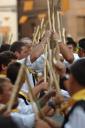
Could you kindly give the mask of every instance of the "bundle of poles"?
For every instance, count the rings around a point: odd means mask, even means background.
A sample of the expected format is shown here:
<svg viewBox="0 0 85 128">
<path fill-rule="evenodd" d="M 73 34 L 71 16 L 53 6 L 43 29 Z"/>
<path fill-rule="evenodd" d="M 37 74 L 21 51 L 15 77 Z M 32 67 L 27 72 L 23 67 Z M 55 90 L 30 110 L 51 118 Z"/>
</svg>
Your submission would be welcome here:
<svg viewBox="0 0 85 128">
<path fill-rule="evenodd" d="M 44 79 L 45 83 L 47 80 L 47 76 L 49 72 L 49 89 L 53 88 L 52 87 L 52 83 L 54 83 L 56 91 L 57 94 L 60 95 L 59 78 L 59 74 L 55 72 L 53 65 L 54 64 L 54 60 L 58 61 L 60 59 L 59 56 L 60 53 L 58 41 L 59 39 L 62 43 L 63 40 L 65 43 L 65 30 L 63 30 L 62 26 L 63 26 L 61 21 L 62 17 L 61 11 L 58 11 L 56 7 L 55 9 L 54 2 L 54 0 L 47 0 L 48 16 L 48 21 L 45 22 L 45 19 L 42 19 L 40 26 L 37 27 L 34 32 L 33 37 L 33 45 L 35 45 L 40 42 L 39 41 L 44 35 L 47 28 L 54 33 L 57 32 L 59 36 L 59 38 L 55 43 L 55 41 L 51 35 L 51 39 L 47 39 L 47 43 L 45 47 L 43 48 L 45 49 L 44 52 L 45 56 L 44 69 Z M 29 72 L 26 67 L 24 63 L 21 67 L 16 81 L 15 84 L 12 95 L 8 104 L 7 105 L 7 111 L 9 111 L 10 112 L 18 94 L 21 88 L 21 80 L 23 76 L 23 74 L 25 74 L 27 83 L 28 83 L 30 94 L 30 100 L 35 103 L 34 110 L 35 113 L 39 112 L 40 117 L 42 117 L 44 118 L 43 112 L 42 114 L 39 103 L 35 101 L 37 100 L 36 97 L 34 97 L 32 89 L 32 86 L 28 77 L 27 74 L 29 74 Z M 55 17 L 57 17 L 57 23 L 56 25 Z M 11 43 L 12 37 L 12 36 L 11 34 L 10 41 Z M 25 59 L 25 64 L 26 62 L 26 57 Z M 59 2 L 58 0 L 57 3 Z M 52 8 L 52 12 L 51 10 Z M 36 105 L 36 109 L 35 107 Z"/>
</svg>

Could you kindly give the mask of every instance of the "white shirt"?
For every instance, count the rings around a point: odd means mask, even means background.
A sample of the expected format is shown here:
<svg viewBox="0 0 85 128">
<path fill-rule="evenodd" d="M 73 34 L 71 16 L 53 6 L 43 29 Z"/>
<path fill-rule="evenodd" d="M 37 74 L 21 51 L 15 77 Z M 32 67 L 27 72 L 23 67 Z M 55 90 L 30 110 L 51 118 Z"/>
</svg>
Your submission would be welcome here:
<svg viewBox="0 0 85 128">
<path fill-rule="evenodd" d="M 65 124 L 64 128 L 85 128 L 85 113 L 81 107 L 76 107 L 73 112 L 69 117 L 69 121 Z"/>
<path fill-rule="evenodd" d="M 25 104 L 23 99 L 19 98 L 19 103 L 17 108 L 18 112 L 11 112 L 11 115 L 14 121 L 18 124 L 20 128 L 32 128 L 34 126 L 35 122 L 35 113 L 34 113 L 32 105 L 29 103 L 29 105 L 27 105 Z"/>
<path fill-rule="evenodd" d="M 44 69 L 44 67 L 45 55 L 43 53 L 37 60 L 32 63 L 32 68 L 38 72 L 39 73 L 43 73 Z"/>
<path fill-rule="evenodd" d="M 15 122 L 19 125 L 20 128 L 33 128 L 35 124 L 35 114 L 34 113 L 30 114 L 27 115 L 15 112 L 10 114 L 12 115 L 11 116 Z"/>
<path fill-rule="evenodd" d="M 18 99 L 19 103 L 19 104 L 17 108 L 19 111 L 19 113 L 25 114 L 29 114 L 34 113 L 32 104 L 29 102 L 29 106 L 28 104 L 27 106 L 22 98 L 18 98 L 19 100 Z"/>
</svg>

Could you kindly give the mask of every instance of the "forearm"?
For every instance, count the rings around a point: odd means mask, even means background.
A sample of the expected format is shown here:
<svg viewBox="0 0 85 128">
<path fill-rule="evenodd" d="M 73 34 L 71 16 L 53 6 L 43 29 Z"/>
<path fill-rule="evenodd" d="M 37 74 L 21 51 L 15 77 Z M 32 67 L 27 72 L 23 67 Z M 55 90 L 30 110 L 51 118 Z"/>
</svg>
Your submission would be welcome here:
<svg viewBox="0 0 85 128">
<path fill-rule="evenodd" d="M 30 57 L 32 64 L 35 60 L 36 62 L 36 59 L 40 57 L 43 53 L 45 44 L 37 44 L 39 45 L 35 46 L 35 48 L 33 48 L 31 52 Z"/>
<path fill-rule="evenodd" d="M 46 31 L 44 36 L 39 44 L 34 47 L 31 53 L 31 62 L 33 62 L 39 57 L 41 57 L 39 56 L 43 53 L 45 45 L 46 45 L 48 39 L 50 39 L 51 33 L 50 31 Z"/>
<path fill-rule="evenodd" d="M 38 85 L 33 88 L 33 93 L 35 97 L 41 92 L 42 89 L 43 91 L 43 86 L 42 85 Z"/>
<path fill-rule="evenodd" d="M 59 45 L 61 54 L 62 54 L 65 59 L 70 63 L 72 63 L 74 59 L 73 53 L 69 51 L 69 50 L 65 44 L 64 43 L 60 43 Z"/>
</svg>

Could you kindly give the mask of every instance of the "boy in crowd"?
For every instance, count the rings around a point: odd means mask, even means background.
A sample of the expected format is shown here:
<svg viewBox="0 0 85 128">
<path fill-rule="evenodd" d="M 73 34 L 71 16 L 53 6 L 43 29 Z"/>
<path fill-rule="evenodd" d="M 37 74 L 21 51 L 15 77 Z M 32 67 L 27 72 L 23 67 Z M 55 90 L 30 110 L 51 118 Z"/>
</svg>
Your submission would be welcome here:
<svg viewBox="0 0 85 128">
<path fill-rule="evenodd" d="M 16 61 L 16 56 L 14 55 L 15 54 L 9 51 L 5 51 L 1 53 L 0 54 L 0 74 L 6 74 L 6 72 L 8 64 L 14 61 Z"/>
</svg>

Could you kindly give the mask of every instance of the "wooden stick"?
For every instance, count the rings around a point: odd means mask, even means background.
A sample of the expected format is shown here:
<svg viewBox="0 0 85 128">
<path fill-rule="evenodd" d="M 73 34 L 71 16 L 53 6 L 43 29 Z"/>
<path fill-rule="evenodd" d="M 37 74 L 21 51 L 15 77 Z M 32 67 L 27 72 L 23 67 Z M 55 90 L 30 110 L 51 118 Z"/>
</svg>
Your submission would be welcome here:
<svg viewBox="0 0 85 128">
<path fill-rule="evenodd" d="M 11 110 L 17 95 L 21 87 L 21 81 L 23 74 L 24 69 L 24 65 L 22 65 L 19 71 L 19 73 L 17 79 L 15 83 L 15 85 L 13 89 L 13 92 L 11 96 L 8 104 L 7 111 L 10 112 Z"/>
<path fill-rule="evenodd" d="M 48 15 L 49 27 L 51 31 L 52 29 L 51 17 L 50 6 L 50 2 L 51 1 L 47 0 L 47 5 L 48 11 Z"/>
<path fill-rule="evenodd" d="M 49 85 L 50 88 L 48 89 L 51 89 L 51 85 L 53 82 L 53 76 L 51 71 L 50 68 L 49 64 L 48 64 L 46 59 L 46 64 L 50 77 L 50 87 Z"/>
<path fill-rule="evenodd" d="M 52 23 L 53 31 L 56 32 L 55 25 L 55 18 L 54 5 L 54 0 L 52 0 Z"/>
<path fill-rule="evenodd" d="M 47 47 L 48 45 L 48 59 L 51 66 L 52 66 L 52 51 L 50 47 L 50 40 L 47 40 L 47 45 L 48 43 Z M 49 72 L 50 76 L 50 84 L 49 89 L 51 89 L 51 86 L 53 82 L 53 78 L 51 74 L 53 74 Z"/>
<path fill-rule="evenodd" d="M 52 66 L 50 64 L 48 60 L 47 59 L 47 64 L 52 73 L 55 84 L 56 89 L 58 94 L 60 94 L 60 89 L 56 76 Z"/>
<path fill-rule="evenodd" d="M 44 23 L 44 18 L 42 18 L 41 25 L 40 26 L 41 30 L 42 30 Z"/>
<path fill-rule="evenodd" d="M 46 70 L 47 68 L 46 67 L 47 55 L 47 45 L 46 43 L 45 50 L 45 54 L 43 55 L 45 55 L 44 68 L 44 81 L 46 84 L 47 80 L 47 76 L 46 78 L 47 74 Z"/>
<path fill-rule="evenodd" d="M 62 35 L 61 28 L 60 17 L 60 13 L 61 12 L 57 11 L 57 17 L 58 27 L 58 31 L 60 38 L 59 40 L 62 42 Z"/>
<path fill-rule="evenodd" d="M 63 38 L 63 43 L 66 44 L 66 40 L 65 33 L 65 29 L 64 27 L 62 31 L 64 32 L 62 32 Z"/>
<path fill-rule="evenodd" d="M 38 35 L 40 27 L 38 25 L 37 28 L 33 38 L 33 44 L 36 43 L 36 39 Z"/>
<path fill-rule="evenodd" d="M 33 108 L 35 113 L 39 113 L 40 118 L 41 117 L 44 117 L 44 115 L 41 111 L 41 109 L 39 103 L 37 101 L 36 97 L 34 97 L 32 89 L 32 85 L 31 85 L 28 75 L 29 77 L 29 70 L 28 72 L 27 68 L 25 68 L 25 73 L 28 86 L 30 95 L 29 96 L 32 103 L 35 103 L 35 105 L 31 104 L 33 105 Z"/>
</svg>

